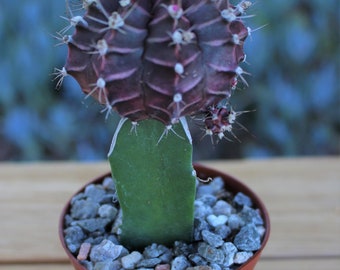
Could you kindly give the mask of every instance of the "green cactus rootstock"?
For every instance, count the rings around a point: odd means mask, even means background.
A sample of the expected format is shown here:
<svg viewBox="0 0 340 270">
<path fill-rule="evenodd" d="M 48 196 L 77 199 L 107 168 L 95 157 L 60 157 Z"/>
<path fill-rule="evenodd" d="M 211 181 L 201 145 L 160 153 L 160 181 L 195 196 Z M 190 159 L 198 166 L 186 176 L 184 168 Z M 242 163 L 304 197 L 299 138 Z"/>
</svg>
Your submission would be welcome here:
<svg viewBox="0 0 340 270">
<path fill-rule="evenodd" d="M 171 130 L 164 130 L 164 126 L 161 122 L 154 120 L 145 120 L 138 123 L 138 126 L 132 128 L 131 121 L 126 121 L 120 129 L 114 141 L 109 157 L 113 177 L 116 182 L 118 196 L 123 213 L 123 222 L 121 226 L 121 242 L 128 247 L 141 248 L 152 243 L 170 245 L 177 240 L 190 241 L 192 236 L 195 189 L 195 181 L 194 170 L 192 166 L 192 145 L 180 124 L 174 125 Z"/>
</svg>

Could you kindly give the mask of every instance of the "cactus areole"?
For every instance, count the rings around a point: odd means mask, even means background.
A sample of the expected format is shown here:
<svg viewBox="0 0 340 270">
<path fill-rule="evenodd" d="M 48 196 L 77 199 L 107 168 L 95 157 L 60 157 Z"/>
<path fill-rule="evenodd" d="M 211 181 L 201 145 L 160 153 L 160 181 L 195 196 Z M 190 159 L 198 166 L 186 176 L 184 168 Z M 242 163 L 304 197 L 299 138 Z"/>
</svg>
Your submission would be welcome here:
<svg viewBox="0 0 340 270">
<path fill-rule="evenodd" d="M 122 116 L 136 122 L 149 118 L 158 120 L 167 125 L 176 123 L 181 116 L 208 112 L 222 101 L 227 101 L 243 72 L 239 65 L 245 58 L 243 44 L 250 30 L 243 23 L 241 19 L 250 2 L 245 0 L 233 7 L 227 0 L 128 0 L 123 1 L 113 0 L 84 1 L 87 12 L 83 17 L 76 16 L 69 21 L 76 27 L 75 33 L 65 39 L 69 49 L 65 68 L 67 73 L 73 76 L 87 95 L 92 96 L 105 106 L 108 112 L 115 110 Z"/>
</svg>

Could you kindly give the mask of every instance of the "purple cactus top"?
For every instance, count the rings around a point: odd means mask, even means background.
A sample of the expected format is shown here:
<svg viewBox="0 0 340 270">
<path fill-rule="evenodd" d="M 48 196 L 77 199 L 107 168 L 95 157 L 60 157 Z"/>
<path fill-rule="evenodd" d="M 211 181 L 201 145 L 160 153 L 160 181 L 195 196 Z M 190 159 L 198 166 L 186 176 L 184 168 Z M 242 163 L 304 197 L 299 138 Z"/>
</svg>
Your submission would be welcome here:
<svg viewBox="0 0 340 270">
<path fill-rule="evenodd" d="M 179 117 L 209 111 L 215 111 L 221 100 L 228 100 L 243 72 L 239 65 L 244 59 L 243 44 L 248 34 L 248 29 L 241 20 L 243 14 L 250 4 L 249 0 L 233 6 L 226 0 L 88 0 L 84 1 L 87 11 L 84 16 L 76 16 L 70 19 L 70 23 L 76 27 L 74 34 L 65 38 L 69 50 L 64 72 L 73 76 L 87 95 L 92 96 L 105 105 L 107 110 L 113 110 L 135 122 L 149 118 L 157 119 L 167 125 L 178 122 Z"/>
</svg>

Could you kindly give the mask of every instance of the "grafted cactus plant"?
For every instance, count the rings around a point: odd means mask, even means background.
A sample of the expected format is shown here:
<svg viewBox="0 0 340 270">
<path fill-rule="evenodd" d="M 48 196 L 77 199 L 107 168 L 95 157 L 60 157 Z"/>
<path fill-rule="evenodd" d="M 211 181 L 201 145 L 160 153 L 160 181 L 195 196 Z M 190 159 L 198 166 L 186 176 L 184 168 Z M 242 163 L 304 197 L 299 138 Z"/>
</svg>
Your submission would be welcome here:
<svg viewBox="0 0 340 270">
<path fill-rule="evenodd" d="M 169 244 L 176 240 L 190 241 L 192 235 L 195 189 L 195 175 L 192 165 L 192 143 L 185 116 L 201 115 L 207 134 L 222 139 L 227 132 L 231 133 L 236 114 L 229 105 L 229 99 L 239 80 L 246 82 L 243 77 L 244 72 L 239 65 L 245 58 L 243 47 L 244 42 L 249 33 L 249 28 L 244 25 L 245 10 L 252 4 L 248 1 L 242 1 L 236 5 L 231 5 L 227 0 L 87 0 L 82 2 L 86 11 L 84 15 L 70 18 L 70 26 L 75 26 L 75 32 L 71 35 L 67 34 L 69 26 L 59 33 L 69 49 L 65 66 L 59 70 L 61 79 L 68 74 L 76 79 L 87 97 L 92 96 L 104 106 L 107 115 L 114 111 L 123 116 L 114 136 L 109 155 L 113 176 L 116 181 L 119 199 L 123 214 L 123 223 L 121 227 L 121 241 L 129 247 L 141 247 L 153 243 Z"/>
</svg>

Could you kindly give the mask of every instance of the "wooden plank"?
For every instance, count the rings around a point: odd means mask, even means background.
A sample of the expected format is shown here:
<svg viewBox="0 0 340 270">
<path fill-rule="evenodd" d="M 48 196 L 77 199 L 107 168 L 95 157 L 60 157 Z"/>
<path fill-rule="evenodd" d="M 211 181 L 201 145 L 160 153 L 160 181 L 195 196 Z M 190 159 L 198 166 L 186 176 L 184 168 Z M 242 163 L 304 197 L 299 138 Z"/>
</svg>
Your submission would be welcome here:
<svg viewBox="0 0 340 270">
<path fill-rule="evenodd" d="M 4 265 L 0 265 L 0 270 L 74 270 L 74 269 L 71 265 L 67 264 L 6 264 Z"/>
<path fill-rule="evenodd" d="M 295 259 L 280 259 L 264 260 L 260 260 L 257 265 L 255 270 L 285 270 L 289 269 L 308 270 L 317 270 L 321 269 L 334 270 L 338 270 L 340 263 L 340 259 L 335 258 L 331 258 L 313 259 L 314 258 L 306 259 L 308 258 L 302 259 L 297 258 Z M 8 264 L 0 265 L 0 270 L 55 270 L 73 270 L 74 268 L 69 264 L 60 264 L 54 263 L 56 264 Z"/>
<path fill-rule="evenodd" d="M 104 163 L 98 164 L 55 163 L 9 164 L 4 163 L 0 165 L 0 188 L 1 192 L 0 201 L 1 208 L 0 213 L 0 231 L 3 236 L 0 239 L 0 262 L 25 262 L 65 260 L 66 262 L 66 257 L 61 247 L 58 237 L 58 222 L 60 213 L 65 203 L 72 195 L 78 189 L 92 178 L 108 171 L 108 165 Z"/>
<path fill-rule="evenodd" d="M 260 195 L 268 208 L 271 218 L 272 229 L 268 244 L 263 253 L 263 257 L 272 257 L 276 258 L 282 256 L 292 257 L 319 256 L 340 256 L 340 160 L 338 156 L 333 158 L 315 158 L 256 160 L 247 160 L 239 162 L 208 162 L 211 166 L 229 173 L 240 179 Z"/>
<path fill-rule="evenodd" d="M 256 266 L 255 270 L 285 270 L 289 269 L 296 270 L 318 270 L 322 269 L 329 270 L 338 270 L 340 263 L 340 259 L 336 258 L 305 258 L 303 259 L 297 258 L 293 259 L 284 259 L 264 260 L 260 260 Z"/>
<path fill-rule="evenodd" d="M 330 158 L 255 160 L 214 162 L 205 162 L 211 166 L 234 175 L 252 187 L 263 199 L 271 213 L 272 229 L 271 237 L 263 255 L 264 260 L 270 258 L 305 257 L 340 256 L 339 244 L 340 240 L 340 165 L 340 157 Z M 0 263 L 11 262 L 66 262 L 67 258 L 60 246 L 57 234 L 57 224 L 60 212 L 67 199 L 84 184 L 92 178 L 110 170 L 107 163 L 91 163 L 54 162 L 50 163 L 0 163 L 0 188 L 1 192 L 0 201 L 0 230 L 2 234 L 0 241 Z"/>
</svg>

